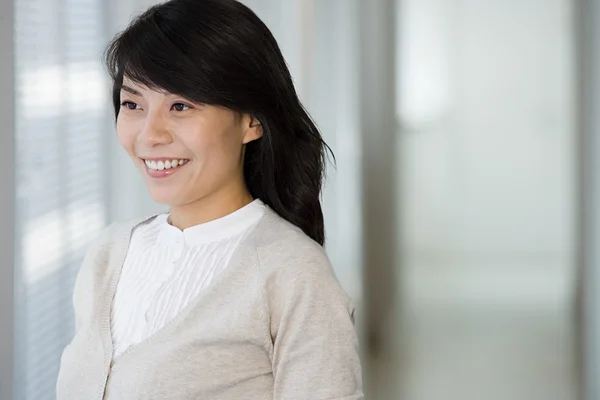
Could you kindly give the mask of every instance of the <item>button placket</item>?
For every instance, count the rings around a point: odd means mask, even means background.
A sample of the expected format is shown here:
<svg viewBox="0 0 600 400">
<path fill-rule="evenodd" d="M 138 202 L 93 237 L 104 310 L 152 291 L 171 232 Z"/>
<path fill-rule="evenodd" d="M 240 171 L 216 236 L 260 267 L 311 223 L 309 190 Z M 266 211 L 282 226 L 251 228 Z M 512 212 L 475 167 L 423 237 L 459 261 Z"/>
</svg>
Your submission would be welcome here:
<svg viewBox="0 0 600 400">
<path fill-rule="evenodd" d="M 184 239 L 182 235 L 176 238 L 173 245 L 172 259 L 171 260 L 172 264 L 175 264 L 181 257 L 183 253 L 184 247 Z"/>
</svg>

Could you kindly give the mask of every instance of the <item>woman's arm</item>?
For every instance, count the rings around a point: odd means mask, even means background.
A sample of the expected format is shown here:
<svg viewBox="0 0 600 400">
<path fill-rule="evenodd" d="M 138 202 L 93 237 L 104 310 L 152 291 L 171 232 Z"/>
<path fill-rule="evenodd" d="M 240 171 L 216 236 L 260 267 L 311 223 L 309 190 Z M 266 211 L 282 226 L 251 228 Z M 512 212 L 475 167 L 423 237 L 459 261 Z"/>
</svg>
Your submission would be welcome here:
<svg viewBox="0 0 600 400">
<path fill-rule="evenodd" d="M 286 261 L 284 266 L 275 271 L 267 283 L 267 289 L 271 320 L 271 334 L 274 346 L 273 361 L 274 387 L 274 399 L 281 400 L 309 399 L 314 400 L 363 400 L 361 369 L 358 351 L 358 342 L 353 323 L 353 304 L 340 286 L 324 253 L 313 249 L 309 253 Z"/>
</svg>

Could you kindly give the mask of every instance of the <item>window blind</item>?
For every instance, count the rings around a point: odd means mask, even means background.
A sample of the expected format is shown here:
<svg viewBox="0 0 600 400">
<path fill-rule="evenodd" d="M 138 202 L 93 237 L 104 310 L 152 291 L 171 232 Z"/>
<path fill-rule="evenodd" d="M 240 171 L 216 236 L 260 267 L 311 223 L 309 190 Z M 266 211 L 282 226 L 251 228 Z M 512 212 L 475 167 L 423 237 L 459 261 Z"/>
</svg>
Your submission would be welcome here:
<svg viewBox="0 0 600 400">
<path fill-rule="evenodd" d="M 104 75 L 101 63 L 101 54 L 107 39 L 103 21 L 105 0 L 15 0 L 16 166 L 17 286 L 15 318 L 16 330 L 15 398 L 19 400 L 42 400 L 55 398 L 55 387 L 62 350 L 73 336 L 72 291 L 75 277 L 86 248 L 106 223 L 108 195 L 106 177 L 108 132 L 106 121 L 108 100 Z"/>
</svg>

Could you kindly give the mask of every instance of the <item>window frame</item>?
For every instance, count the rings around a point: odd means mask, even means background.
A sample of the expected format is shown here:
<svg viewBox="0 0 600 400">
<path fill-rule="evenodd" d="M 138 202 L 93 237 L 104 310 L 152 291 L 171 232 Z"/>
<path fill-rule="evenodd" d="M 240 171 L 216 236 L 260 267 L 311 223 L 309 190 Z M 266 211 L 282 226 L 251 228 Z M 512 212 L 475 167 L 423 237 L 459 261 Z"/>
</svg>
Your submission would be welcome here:
<svg viewBox="0 0 600 400">
<path fill-rule="evenodd" d="M 2 327 L 0 331 L 0 399 L 13 399 L 15 348 L 15 261 L 15 132 L 15 111 L 14 96 L 10 95 L 0 96 L 0 119 L 3 125 L 2 133 L 0 137 L 0 168 L 4 174 L 0 196 L 0 263 L 0 319 Z M 15 51 L 14 42 L 14 6 L 13 1 L 0 2 L 0 53 L 4 55 L 0 59 L 0 93 L 15 93 L 14 66 Z"/>
</svg>

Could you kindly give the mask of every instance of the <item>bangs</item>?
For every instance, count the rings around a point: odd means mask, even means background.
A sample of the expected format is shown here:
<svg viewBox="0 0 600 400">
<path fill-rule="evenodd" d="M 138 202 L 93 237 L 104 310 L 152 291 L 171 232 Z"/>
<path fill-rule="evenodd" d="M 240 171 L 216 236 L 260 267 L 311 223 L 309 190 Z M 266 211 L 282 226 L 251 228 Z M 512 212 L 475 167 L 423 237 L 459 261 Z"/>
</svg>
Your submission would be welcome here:
<svg viewBox="0 0 600 400">
<path fill-rule="evenodd" d="M 165 17 L 150 12 L 143 15 L 132 22 L 129 27 L 115 38 L 106 49 L 104 56 L 104 62 L 113 83 L 113 97 L 118 96 L 125 78 L 137 84 L 145 86 L 152 90 L 163 91 L 183 96 L 198 103 L 210 103 L 214 101 L 208 71 L 196 62 L 189 56 L 191 52 L 187 41 L 182 39 L 186 37 L 183 27 L 177 25 L 177 21 L 168 21 Z"/>
</svg>

